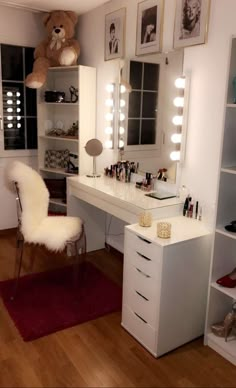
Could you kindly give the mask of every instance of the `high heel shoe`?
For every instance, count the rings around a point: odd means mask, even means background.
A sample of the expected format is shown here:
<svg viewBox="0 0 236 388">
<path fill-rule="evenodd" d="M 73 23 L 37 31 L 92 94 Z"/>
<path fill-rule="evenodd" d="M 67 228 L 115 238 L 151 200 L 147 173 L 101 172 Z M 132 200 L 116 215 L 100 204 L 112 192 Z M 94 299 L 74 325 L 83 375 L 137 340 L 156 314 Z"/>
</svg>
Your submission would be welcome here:
<svg viewBox="0 0 236 388">
<path fill-rule="evenodd" d="M 230 273 L 229 274 L 222 277 L 217 280 L 216 283 L 224 287 L 231 288 L 232 288 L 236 287 L 236 268 L 234 268 L 234 270 Z"/>
<path fill-rule="evenodd" d="M 236 328 L 236 301 L 232 306 L 232 311 L 227 314 L 223 322 L 216 324 L 211 325 L 211 329 L 214 334 L 218 336 L 223 337 L 225 338 L 225 342 L 227 342 L 227 339 L 230 334 L 231 333 L 233 328 Z"/>
</svg>

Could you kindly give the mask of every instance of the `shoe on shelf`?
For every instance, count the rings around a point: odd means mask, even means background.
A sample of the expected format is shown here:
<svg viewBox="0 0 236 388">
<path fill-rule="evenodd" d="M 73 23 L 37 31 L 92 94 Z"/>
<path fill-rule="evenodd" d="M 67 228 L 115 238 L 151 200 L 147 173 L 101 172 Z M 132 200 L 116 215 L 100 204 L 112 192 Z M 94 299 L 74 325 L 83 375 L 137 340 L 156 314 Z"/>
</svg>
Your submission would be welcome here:
<svg viewBox="0 0 236 388">
<path fill-rule="evenodd" d="M 236 268 L 234 268 L 232 272 L 220 278 L 215 282 L 223 287 L 232 288 L 236 287 Z"/>
<path fill-rule="evenodd" d="M 224 337 L 226 342 L 228 337 L 232 331 L 232 329 L 236 328 L 236 301 L 232 306 L 232 311 L 227 314 L 223 322 L 211 325 L 211 329 L 214 334 L 220 337 Z"/>
<path fill-rule="evenodd" d="M 225 226 L 225 229 L 230 232 L 236 233 L 236 220 L 232 220 L 230 224 Z"/>
</svg>

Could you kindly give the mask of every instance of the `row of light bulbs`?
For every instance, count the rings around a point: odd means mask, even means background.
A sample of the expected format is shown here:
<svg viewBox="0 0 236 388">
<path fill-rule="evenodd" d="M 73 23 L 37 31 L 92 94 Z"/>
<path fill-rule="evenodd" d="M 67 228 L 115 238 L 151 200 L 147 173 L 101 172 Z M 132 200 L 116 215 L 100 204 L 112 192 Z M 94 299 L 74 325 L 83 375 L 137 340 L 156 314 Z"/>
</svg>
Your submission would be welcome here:
<svg viewBox="0 0 236 388">
<path fill-rule="evenodd" d="M 120 96 L 126 92 L 125 86 L 121 84 L 119 86 L 119 96 L 117 97 L 118 105 L 117 107 L 116 102 L 116 84 L 109 84 L 105 87 L 108 94 L 109 92 L 109 97 L 105 101 L 105 106 L 109 111 L 105 113 L 105 117 L 106 123 L 105 132 L 108 137 L 105 143 L 105 148 L 111 149 L 114 148 L 114 134 L 116 123 L 117 121 L 118 129 L 118 148 L 124 148 L 124 138 L 125 128 L 124 130 L 125 115 L 122 110 L 125 108 L 126 104 L 125 100 Z"/>
<path fill-rule="evenodd" d="M 177 128 L 178 126 L 178 132 L 173 134 L 171 137 L 171 141 L 177 146 L 179 147 L 179 150 L 173 151 L 170 154 L 170 156 L 171 160 L 175 161 L 179 161 L 180 159 L 180 145 L 182 140 L 182 136 L 183 116 L 183 110 L 185 101 L 184 100 L 184 92 L 186 85 L 186 79 L 183 75 L 182 77 L 176 79 L 175 82 L 175 87 L 180 91 L 178 92 L 182 94 L 183 95 L 175 97 L 173 101 L 174 106 L 178 108 L 181 112 L 181 114 L 175 115 L 172 120 L 172 122 Z"/>
<path fill-rule="evenodd" d="M 6 109 L 9 114 L 15 112 L 13 111 L 15 110 L 11 107 L 8 107 L 14 104 L 18 105 L 17 109 L 16 107 L 16 112 L 19 114 L 21 112 L 21 108 L 19 106 L 21 103 L 22 102 L 18 99 L 14 100 L 8 97 L 15 97 L 19 98 L 21 95 L 21 93 L 17 91 L 14 96 L 14 93 L 10 91 L 7 91 L 6 96 L 9 98 L 6 100 L 6 104 L 8 105 L 7 109 Z M 10 123 L 14 120 L 14 116 L 10 115 L 9 115 L 6 117 L 7 121 L 11 121 L 7 125 L 8 129 L 13 128 L 13 123 Z M 20 121 L 22 117 L 19 115 L 17 115 L 16 118 L 17 121 Z M 21 123 L 17 123 L 17 128 L 21 128 Z"/>
</svg>

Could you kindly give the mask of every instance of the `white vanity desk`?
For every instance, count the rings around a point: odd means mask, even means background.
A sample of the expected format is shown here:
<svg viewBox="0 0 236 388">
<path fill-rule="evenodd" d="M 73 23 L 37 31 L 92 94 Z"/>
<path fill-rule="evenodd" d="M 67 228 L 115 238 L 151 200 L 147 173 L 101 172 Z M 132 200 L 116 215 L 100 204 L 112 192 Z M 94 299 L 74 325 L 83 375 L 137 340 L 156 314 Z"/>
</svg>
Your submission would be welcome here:
<svg viewBox="0 0 236 388">
<path fill-rule="evenodd" d="M 159 200 L 148 197 L 132 183 L 123 183 L 107 177 L 95 178 L 88 178 L 84 176 L 80 176 L 67 179 L 67 195 L 68 215 L 77 215 L 84 219 L 89 251 L 104 248 L 106 233 L 105 234 L 106 212 L 126 222 L 125 232 L 123 285 L 122 326 L 156 357 L 161 355 L 203 334 L 208 284 L 210 249 L 210 235 L 204 226 L 202 222 L 181 216 L 183 204 L 176 198 Z M 156 237 L 157 219 L 167 219 L 172 225 L 172 237 L 165 240 Z M 138 215 L 145 210 L 151 212 L 154 220 L 151 228 L 144 228 L 137 225 Z"/>
<path fill-rule="evenodd" d="M 183 206 L 179 198 L 173 198 L 162 200 L 155 199 L 145 196 L 146 192 L 136 188 L 134 183 L 124 183 L 116 180 L 116 179 L 103 176 L 99 178 L 91 178 L 84 176 L 75 176 L 77 177 L 67 178 L 67 214 L 73 216 L 78 216 L 84 219 L 87 238 L 87 245 L 88 251 L 104 248 L 105 241 L 106 213 L 116 217 L 128 224 L 132 224 L 138 222 L 138 215 L 144 211 L 149 211 L 152 215 L 154 219 L 169 217 L 181 214 Z"/>
</svg>

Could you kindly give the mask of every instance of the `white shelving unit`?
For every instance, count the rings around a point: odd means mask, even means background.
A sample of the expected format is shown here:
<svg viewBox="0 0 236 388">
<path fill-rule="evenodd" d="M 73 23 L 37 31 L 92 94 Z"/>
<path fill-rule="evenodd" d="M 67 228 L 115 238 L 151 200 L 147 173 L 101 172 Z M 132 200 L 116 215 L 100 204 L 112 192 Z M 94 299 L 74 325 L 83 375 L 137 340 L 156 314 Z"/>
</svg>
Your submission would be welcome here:
<svg viewBox="0 0 236 388">
<path fill-rule="evenodd" d="M 92 158 L 87 155 L 84 147 L 88 140 L 95 137 L 96 91 L 96 68 L 80 66 L 58 67 L 49 68 L 46 86 L 39 90 L 37 98 L 38 106 L 38 167 L 40 172 L 44 178 L 59 178 L 75 175 L 66 172 L 66 169 L 58 169 L 45 167 L 45 150 L 63 150 L 67 149 L 72 153 L 78 155 L 78 160 L 79 174 L 83 175 L 92 171 Z M 53 136 L 48 136 L 48 129 L 50 122 L 56 129 L 58 121 L 63 123 L 63 130 L 67 131 L 77 120 L 79 129 L 78 134 L 78 138 Z M 65 92 L 65 99 L 69 102 L 55 103 L 45 102 L 45 90 Z M 78 93 L 79 99 L 77 103 L 70 102 L 70 85 L 78 89 Z M 50 199 L 50 203 L 54 206 L 60 206 L 64 212 L 67 205 L 59 199 Z"/>
<path fill-rule="evenodd" d="M 232 305 L 236 298 L 236 288 L 227 288 L 219 286 L 216 282 L 216 280 L 232 271 L 236 266 L 236 233 L 229 232 L 225 229 L 225 225 L 230 224 L 231 221 L 236 220 L 236 104 L 234 104 L 233 79 L 236 75 L 236 37 L 232 37 L 232 41 L 231 52 L 228 75 L 228 85 L 227 98 L 225 110 L 225 122 L 222 143 L 221 168 L 219 174 L 218 201 L 216 219 L 216 225 L 212 258 L 210 279 L 209 286 L 207 314 L 205 329 L 205 343 L 231 362 L 236 366 L 236 335 L 231 336 L 226 343 L 224 338 L 218 337 L 211 332 L 211 325 L 223 321 L 227 313 L 231 311 Z"/>
</svg>

